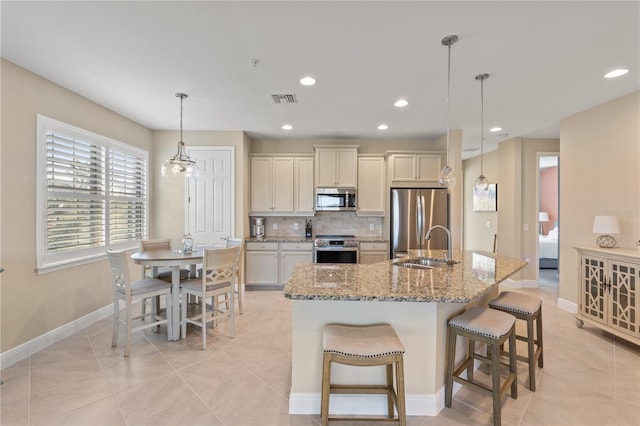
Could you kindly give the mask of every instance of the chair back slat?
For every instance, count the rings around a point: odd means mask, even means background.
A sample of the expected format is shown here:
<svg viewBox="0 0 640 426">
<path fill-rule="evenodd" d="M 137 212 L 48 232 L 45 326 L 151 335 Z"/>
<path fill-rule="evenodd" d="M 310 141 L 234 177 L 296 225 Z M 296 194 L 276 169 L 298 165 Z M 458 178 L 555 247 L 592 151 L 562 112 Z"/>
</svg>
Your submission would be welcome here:
<svg viewBox="0 0 640 426">
<path fill-rule="evenodd" d="M 203 256 L 203 270 L 207 272 L 203 276 L 203 287 L 206 287 L 221 283 L 232 282 L 235 277 L 240 251 L 240 246 L 236 247 L 212 249 L 205 249 Z"/>
<path fill-rule="evenodd" d="M 140 245 L 141 251 L 145 251 L 161 249 L 171 249 L 171 239 L 167 238 L 167 239 L 144 240 L 140 240 Z"/>
<path fill-rule="evenodd" d="M 128 262 L 125 252 L 116 252 L 109 249 L 107 253 L 110 265 L 112 279 L 112 283 L 114 287 L 114 291 L 124 291 L 129 299 L 131 295 L 130 280 Z"/>
</svg>

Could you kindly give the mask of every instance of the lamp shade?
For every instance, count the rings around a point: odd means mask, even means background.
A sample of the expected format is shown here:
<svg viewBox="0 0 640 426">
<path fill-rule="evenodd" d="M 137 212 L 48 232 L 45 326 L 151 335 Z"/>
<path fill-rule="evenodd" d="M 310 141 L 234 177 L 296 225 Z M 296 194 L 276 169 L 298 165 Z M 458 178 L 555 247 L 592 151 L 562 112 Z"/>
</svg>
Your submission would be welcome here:
<svg viewBox="0 0 640 426">
<path fill-rule="evenodd" d="M 598 234 L 619 234 L 619 228 L 618 221 L 616 216 L 595 216 L 593 228 L 593 233 Z"/>
<path fill-rule="evenodd" d="M 539 221 L 542 222 L 547 222 L 550 220 L 549 216 L 547 212 L 539 212 Z"/>
</svg>

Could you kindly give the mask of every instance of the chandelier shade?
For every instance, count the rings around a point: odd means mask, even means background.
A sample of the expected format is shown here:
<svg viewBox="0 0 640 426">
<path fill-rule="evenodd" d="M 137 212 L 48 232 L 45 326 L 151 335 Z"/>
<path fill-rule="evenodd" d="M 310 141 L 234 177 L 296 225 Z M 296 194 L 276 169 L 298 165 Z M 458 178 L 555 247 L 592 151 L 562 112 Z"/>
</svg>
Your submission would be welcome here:
<svg viewBox="0 0 640 426">
<path fill-rule="evenodd" d="M 183 140 L 183 100 L 189 96 L 183 93 L 176 93 L 176 97 L 180 98 L 180 139 L 178 143 L 178 149 L 177 154 L 170 158 L 162 165 L 161 171 L 162 177 L 179 178 L 197 178 L 199 175 L 199 171 L 195 161 L 191 160 L 187 154 Z"/>
</svg>

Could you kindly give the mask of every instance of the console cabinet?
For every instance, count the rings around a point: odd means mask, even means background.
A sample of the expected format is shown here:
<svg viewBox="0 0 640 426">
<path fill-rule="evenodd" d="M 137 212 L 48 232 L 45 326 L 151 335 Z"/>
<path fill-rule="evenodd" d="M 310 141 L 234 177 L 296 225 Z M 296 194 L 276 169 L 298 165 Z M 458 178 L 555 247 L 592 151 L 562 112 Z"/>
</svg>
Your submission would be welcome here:
<svg viewBox="0 0 640 426">
<path fill-rule="evenodd" d="M 640 345 L 640 255 L 637 250 L 627 249 L 602 249 L 595 247 L 576 247 L 580 257 L 579 290 L 578 298 L 579 302 L 579 309 L 576 315 L 578 326 L 582 327 L 585 322 L 603 329 L 615 335 Z"/>
</svg>

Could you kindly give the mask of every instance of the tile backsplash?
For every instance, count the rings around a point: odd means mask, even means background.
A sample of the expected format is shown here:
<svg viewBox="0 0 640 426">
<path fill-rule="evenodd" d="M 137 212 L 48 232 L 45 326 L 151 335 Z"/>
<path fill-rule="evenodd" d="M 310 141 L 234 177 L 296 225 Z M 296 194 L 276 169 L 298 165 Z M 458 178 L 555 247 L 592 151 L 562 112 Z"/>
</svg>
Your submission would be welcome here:
<svg viewBox="0 0 640 426">
<path fill-rule="evenodd" d="M 322 234 L 340 234 L 353 235 L 361 237 L 382 237 L 384 217 L 358 217 L 352 212 L 319 212 L 313 217 L 301 217 L 297 216 L 277 217 L 265 217 L 265 236 L 305 236 L 305 224 L 307 219 L 311 219 L 313 228 L 313 235 Z M 295 224 L 297 224 L 298 230 L 295 229 Z M 274 223 L 277 229 L 273 229 Z"/>
</svg>

